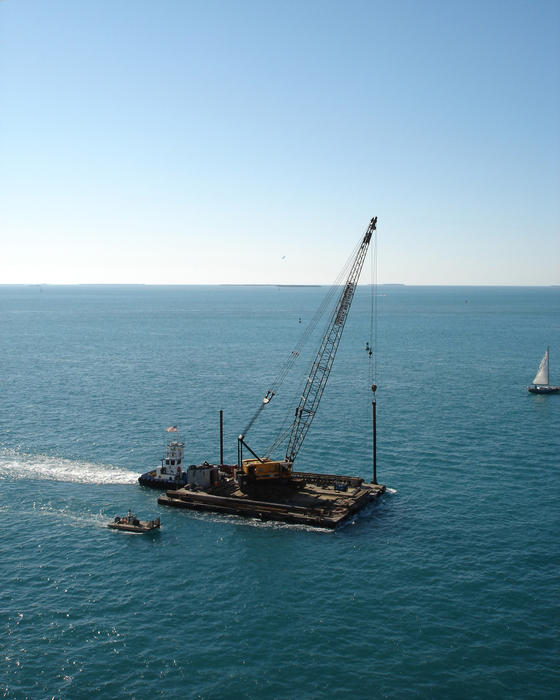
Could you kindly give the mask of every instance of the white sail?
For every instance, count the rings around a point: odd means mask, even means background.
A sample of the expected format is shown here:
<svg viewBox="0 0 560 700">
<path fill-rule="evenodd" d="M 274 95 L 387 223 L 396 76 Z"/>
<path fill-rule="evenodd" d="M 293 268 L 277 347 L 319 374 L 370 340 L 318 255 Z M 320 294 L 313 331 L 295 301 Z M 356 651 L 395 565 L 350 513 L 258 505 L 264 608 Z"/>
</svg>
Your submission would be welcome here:
<svg viewBox="0 0 560 700">
<path fill-rule="evenodd" d="M 546 351 L 541 361 L 539 366 L 538 371 L 532 383 L 535 385 L 549 385 L 549 350 L 547 346 Z"/>
</svg>

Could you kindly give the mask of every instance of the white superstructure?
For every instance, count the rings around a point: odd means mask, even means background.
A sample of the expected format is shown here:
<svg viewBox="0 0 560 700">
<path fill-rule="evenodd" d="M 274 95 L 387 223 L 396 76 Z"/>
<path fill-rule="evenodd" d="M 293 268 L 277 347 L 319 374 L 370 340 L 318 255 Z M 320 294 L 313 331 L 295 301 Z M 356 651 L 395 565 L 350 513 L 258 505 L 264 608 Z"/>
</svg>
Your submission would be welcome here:
<svg viewBox="0 0 560 700">
<path fill-rule="evenodd" d="M 182 479 L 183 467 L 183 463 L 184 443 L 178 440 L 168 442 L 166 450 L 166 455 L 161 461 L 161 466 L 157 467 L 155 471 L 155 478 L 165 481 L 174 482 L 179 479 Z"/>
</svg>

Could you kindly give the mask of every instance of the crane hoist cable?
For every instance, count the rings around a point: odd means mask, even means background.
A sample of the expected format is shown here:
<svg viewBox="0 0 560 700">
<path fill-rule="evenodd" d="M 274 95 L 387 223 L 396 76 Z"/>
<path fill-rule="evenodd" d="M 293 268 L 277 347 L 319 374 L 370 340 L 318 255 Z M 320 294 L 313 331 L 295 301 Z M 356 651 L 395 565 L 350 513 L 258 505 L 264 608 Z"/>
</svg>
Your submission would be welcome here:
<svg viewBox="0 0 560 700">
<path fill-rule="evenodd" d="M 358 243 L 320 304 L 311 320 L 307 325 L 302 334 L 297 344 L 290 354 L 276 377 L 271 384 L 259 406 L 242 433 L 245 437 L 264 409 L 269 403 L 278 392 L 295 363 L 300 356 L 303 349 L 327 310 L 331 306 L 333 298 L 339 289 L 342 282 L 346 276 L 360 246 Z"/>
<path fill-rule="evenodd" d="M 376 383 L 377 369 L 377 354 L 378 344 L 377 331 L 378 325 L 377 321 L 378 313 L 377 265 L 377 238 L 375 244 L 370 247 L 370 272 L 371 276 L 370 285 L 371 294 L 370 305 L 370 325 L 368 342 L 365 346 L 369 356 L 369 382 L 371 386 Z"/>
<path fill-rule="evenodd" d="M 346 281 L 331 316 L 330 321 L 312 366 L 299 403 L 295 413 L 295 417 L 291 430 L 285 459 L 287 463 L 292 464 L 299 451 L 315 415 L 332 367 L 367 252 L 373 234 L 376 229 L 377 217 L 373 217 L 362 239 L 352 264 Z"/>
<path fill-rule="evenodd" d="M 293 463 L 297 456 L 316 413 L 333 364 L 371 239 L 376 229 L 377 217 L 373 217 L 350 264 L 346 281 L 340 292 L 307 379 L 295 413 L 295 417 L 289 430 L 288 443 L 284 460 L 277 460 L 261 457 L 246 443 L 245 434 L 238 435 L 238 464 L 242 472 L 239 483 L 242 490 L 258 482 L 270 484 L 279 483 L 290 478 Z M 254 459 L 243 460 L 243 447 L 249 450 Z M 271 397 L 266 397 L 262 404 L 267 405 Z"/>
<path fill-rule="evenodd" d="M 370 385 L 375 382 L 376 374 L 376 355 L 372 348 L 377 348 L 377 244 L 377 239 L 375 239 L 373 244 L 369 247 L 370 255 L 370 295 L 369 313 L 370 317 L 368 342 L 366 344 L 366 349 L 368 352 L 368 376 Z M 264 456 L 268 458 L 286 441 L 292 431 L 293 423 L 293 416 L 287 414 L 275 439 L 267 449 Z M 358 250 L 362 246 L 362 241 L 359 242 L 348 260 L 356 258 Z M 293 403 L 299 400 L 302 391 L 296 391 L 295 395 L 293 399 Z M 344 271 L 348 270 L 349 265 L 345 265 Z"/>
</svg>

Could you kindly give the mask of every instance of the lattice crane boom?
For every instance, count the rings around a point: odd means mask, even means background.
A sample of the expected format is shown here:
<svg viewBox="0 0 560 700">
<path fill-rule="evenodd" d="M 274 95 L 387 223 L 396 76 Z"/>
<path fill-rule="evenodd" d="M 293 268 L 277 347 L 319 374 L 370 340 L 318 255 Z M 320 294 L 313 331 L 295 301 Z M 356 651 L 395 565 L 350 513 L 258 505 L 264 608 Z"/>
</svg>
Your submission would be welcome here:
<svg viewBox="0 0 560 700">
<path fill-rule="evenodd" d="M 315 415 L 332 367 L 370 242 L 373 234 L 376 229 L 377 217 L 373 217 L 370 222 L 367 230 L 352 261 L 348 275 L 340 294 L 307 379 L 290 431 L 285 460 L 276 460 L 260 456 L 246 444 L 244 433 L 238 436 L 238 463 L 240 470 L 239 483 L 241 488 L 248 491 L 258 484 L 276 483 L 280 480 L 291 479 L 292 465 L 300 449 Z M 250 428 L 262 409 L 275 394 L 271 389 L 267 394 L 261 406 L 249 424 L 247 430 Z M 244 446 L 253 456 L 248 459 L 243 459 L 243 450 Z"/>
<path fill-rule="evenodd" d="M 286 462 L 293 463 L 300 449 L 315 415 L 332 367 L 363 265 L 369 244 L 373 234 L 376 229 L 377 217 L 372 218 L 353 262 L 345 284 L 341 292 L 336 306 L 331 316 L 328 327 L 323 337 L 317 354 L 314 361 L 298 406 L 295 413 L 295 417 L 291 430 L 286 455 Z"/>
</svg>

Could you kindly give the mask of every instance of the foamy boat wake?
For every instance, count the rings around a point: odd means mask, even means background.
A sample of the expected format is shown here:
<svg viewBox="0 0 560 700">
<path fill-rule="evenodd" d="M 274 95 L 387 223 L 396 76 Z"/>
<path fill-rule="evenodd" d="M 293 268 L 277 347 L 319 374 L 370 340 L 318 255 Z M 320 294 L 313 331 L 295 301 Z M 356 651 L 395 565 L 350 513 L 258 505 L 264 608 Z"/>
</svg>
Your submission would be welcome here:
<svg viewBox="0 0 560 700">
<path fill-rule="evenodd" d="M 136 482 L 140 473 L 130 471 L 121 467 L 77 460 L 73 460 L 45 455 L 33 455 L 17 452 L 13 450 L 0 450 L 0 479 L 45 480 L 67 482 L 99 484 L 131 484 Z"/>
</svg>

